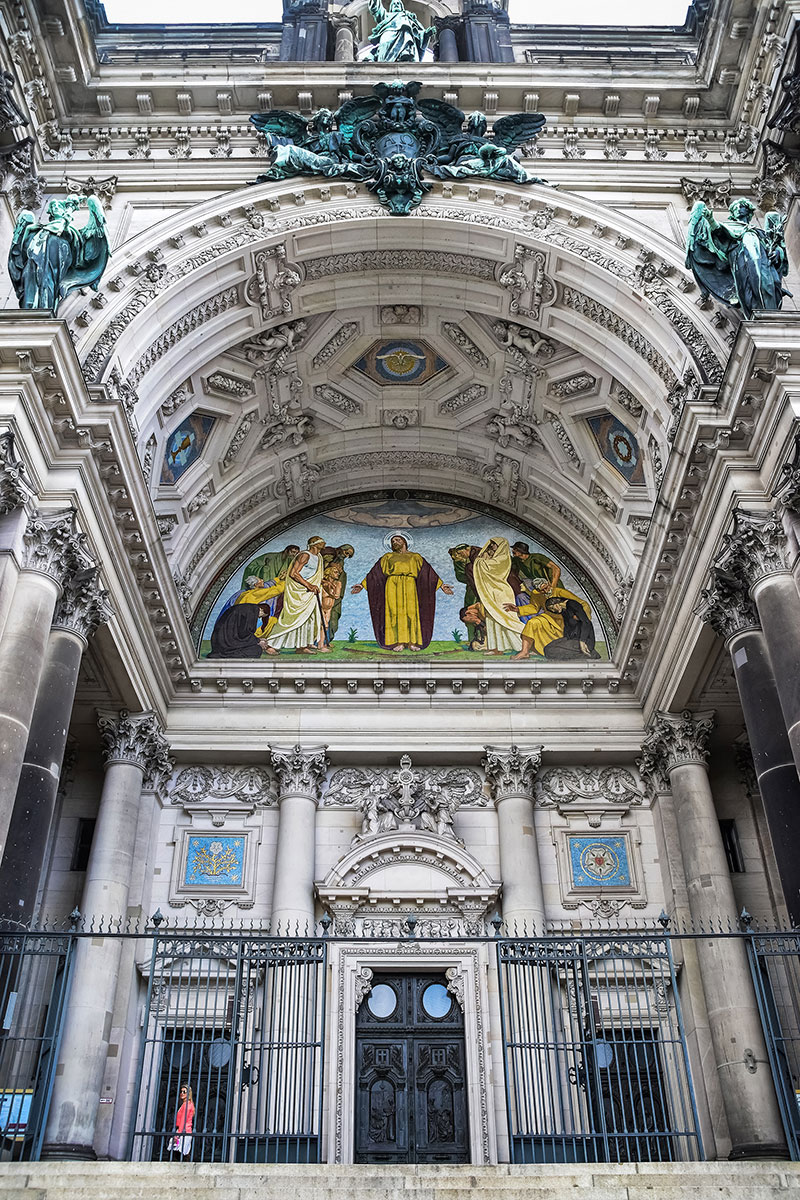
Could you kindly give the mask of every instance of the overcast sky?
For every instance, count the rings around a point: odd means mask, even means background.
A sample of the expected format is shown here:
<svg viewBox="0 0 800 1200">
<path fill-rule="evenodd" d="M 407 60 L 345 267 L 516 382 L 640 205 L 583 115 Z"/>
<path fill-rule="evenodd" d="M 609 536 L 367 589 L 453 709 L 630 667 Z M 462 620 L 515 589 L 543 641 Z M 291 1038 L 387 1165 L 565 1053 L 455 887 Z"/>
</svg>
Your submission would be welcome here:
<svg viewBox="0 0 800 1200">
<path fill-rule="evenodd" d="M 528 0 L 510 0 L 509 11 L 512 20 L 517 22 L 534 21 L 544 24 L 550 23 L 635 25 L 642 24 L 681 24 L 685 18 L 689 0 L 652 0 L 644 5 L 638 0 L 609 0 L 604 4 L 598 4 L 596 0 L 563 0 L 556 5 Z M 105 7 L 109 21 L 131 23 L 164 22 L 165 8 L 169 10 L 169 22 L 188 22 L 219 23 L 221 13 L 220 4 L 215 0 L 166 0 L 137 0 L 136 5 L 129 0 L 106 0 Z M 227 21 L 258 22 L 281 20 L 282 0 L 228 0 L 222 10 Z"/>
</svg>

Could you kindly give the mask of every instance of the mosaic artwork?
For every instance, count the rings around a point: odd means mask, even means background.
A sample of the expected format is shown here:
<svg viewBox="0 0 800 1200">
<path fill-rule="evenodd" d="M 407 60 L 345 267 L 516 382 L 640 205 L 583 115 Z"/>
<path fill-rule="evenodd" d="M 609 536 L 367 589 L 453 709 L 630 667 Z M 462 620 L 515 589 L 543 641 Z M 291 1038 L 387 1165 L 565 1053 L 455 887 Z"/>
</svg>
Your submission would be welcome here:
<svg viewBox="0 0 800 1200">
<path fill-rule="evenodd" d="M 603 457 L 630 485 L 643 485 L 645 481 L 641 456 L 637 440 L 634 434 L 611 413 L 607 412 L 588 418 L 588 422 Z"/>
<path fill-rule="evenodd" d="M 529 530 L 508 525 L 503 519 L 443 500 L 418 499 L 403 492 L 402 498 L 370 499 L 325 511 L 284 529 L 226 567 L 200 609 L 195 630 L 201 657 L 242 659 L 324 654 L 336 661 L 394 658 L 399 655 L 438 660 L 500 655 L 514 660 L 584 661 L 608 657 L 608 615 L 592 585 L 582 572 Z"/>
<path fill-rule="evenodd" d="M 200 886 L 242 886 L 244 867 L 244 836 L 235 837 L 191 835 L 188 840 L 184 885 L 193 887 Z"/>
<path fill-rule="evenodd" d="M 631 886 L 631 878 L 626 839 L 622 837 L 601 838 L 582 836 L 570 836 L 568 839 L 573 888 L 626 887 Z"/>
<path fill-rule="evenodd" d="M 215 418 L 196 413 L 185 420 L 173 433 L 168 440 L 162 465 L 160 484 L 165 485 L 175 484 L 178 480 L 201 455 L 215 422 Z"/>
<path fill-rule="evenodd" d="M 367 378 L 381 386 L 399 384 L 419 386 L 426 383 L 450 365 L 424 341 L 392 339 L 375 342 L 352 366 Z"/>
</svg>

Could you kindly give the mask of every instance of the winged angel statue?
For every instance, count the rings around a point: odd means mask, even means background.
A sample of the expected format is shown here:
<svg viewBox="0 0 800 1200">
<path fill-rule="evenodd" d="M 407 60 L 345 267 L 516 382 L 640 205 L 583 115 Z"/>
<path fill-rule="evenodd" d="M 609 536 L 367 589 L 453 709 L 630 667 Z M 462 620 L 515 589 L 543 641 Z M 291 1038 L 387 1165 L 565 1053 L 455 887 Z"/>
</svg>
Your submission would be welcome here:
<svg viewBox="0 0 800 1200">
<path fill-rule="evenodd" d="M 430 178 L 449 179 L 483 178 L 524 184 L 545 182 L 527 170 L 516 155 L 519 148 L 536 137 L 546 121 L 541 114 L 513 114 L 495 122 L 490 136 L 486 116 L 477 111 L 468 118 L 458 108 L 434 98 L 418 99 L 421 83 L 396 81 L 374 85 L 372 96 L 350 99 L 334 113 L 324 108 L 308 121 L 298 114 L 280 110 L 251 116 L 251 121 L 266 139 L 272 164 L 255 182 L 278 180 L 300 175 L 336 176 L 361 181 L 393 215 L 407 215 L 433 186 Z"/>
<path fill-rule="evenodd" d="M 708 207 L 700 200 L 694 205 L 688 227 L 686 249 L 686 264 L 692 271 L 704 296 L 712 295 L 722 302 L 738 309 L 744 319 L 751 319 L 755 310 L 780 310 L 785 295 L 792 295 L 781 284 L 788 271 L 788 261 L 784 238 L 785 218 L 778 212 L 766 212 L 763 230 L 751 225 L 756 207 L 747 198 L 738 198 L 729 205 L 729 220 L 718 222 Z"/>
<path fill-rule="evenodd" d="M 59 303 L 70 291 L 87 286 L 96 290 L 110 255 L 102 203 L 94 196 L 83 198 L 69 196 L 64 199 L 50 200 L 44 216 L 38 220 L 30 210 L 21 210 L 13 233 L 8 262 L 9 275 L 22 309 L 47 309 L 56 314 Z M 86 206 L 83 220 L 76 219 L 78 210 Z"/>
</svg>

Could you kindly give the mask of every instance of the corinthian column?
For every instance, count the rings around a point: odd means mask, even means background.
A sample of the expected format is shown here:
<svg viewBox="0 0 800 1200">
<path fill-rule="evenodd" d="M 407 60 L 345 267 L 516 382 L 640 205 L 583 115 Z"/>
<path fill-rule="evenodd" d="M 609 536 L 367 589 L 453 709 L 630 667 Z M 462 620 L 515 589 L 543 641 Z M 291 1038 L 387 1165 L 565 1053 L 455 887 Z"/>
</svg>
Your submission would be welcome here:
<svg viewBox="0 0 800 1200">
<path fill-rule="evenodd" d="M 711 586 L 704 593 L 699 615 L 723 638 L 730 653 L 761 796 L 777 862 L 783 892 L 792 924 L 800 925 L 800 865 L 796 848 L 800 843 L 800 782 L 787 733 L 767 645 L 753 601 L 746 586 L 716 566 L 712 571 Z"/>
<path fill-rule="evenodd" d="M 783 524 L 775 512 L 759 514 L 739 509 L 734 513 L 734 532 L 725 538 L 723 550 L 716 560 L 716 568 L 731 575 L 743 586 L 749 589 L 755 603 L 767 648 L 795 765 L 800 773 L 800 593 L 792 575 L 785 565 L 786 536 Z"/>
<path fill-rule="evenodd" d="M 121 939 L 112 936 L 80 938 L 78 942 L 43 1151 L 44 1157 L 94 1159 L 93 1139 L 108 1049 L 122 944 Z M 126 917 L 143 782 L 151 786 L 170 771 L 172 765 L 159 722 L 152 712 L 131 714 L 124 710 L 97 714 L 106 767 L 103 791 L 87 871 L 81 909 L 89 920 L 102 918 L 107 929 Z"/>
<path fill-rule="evenodd" d="M 315 914 L 314 893 L 316 824 L 316 811 L 320 789 L 327 767 L 325 747 L 305 747 L 297 745 L 292 748 L 271 747 L 271 759 L 279 784 L 279 822 L 274 871 L 271 922 L 275 932 L 302 934 L 313 931 Z"/>
<path fill-rule="evenodd" d="M 736 938 L 712 937 L 697 940 L 697 950 L 714 1052 L 732 1144 L 731 1158 L 764 1158 L 786 1155 L 784 1137 L 744 944 Z M 713 726 L 713 712 L 679 714 L 656 712 L 644 742 L 639 768 L 658 787 L 668 780 L 674 800 L 691 916 L 696 927 L 709 928 L 727 920 L 735 926 L 736 904 L 707 772 L 708 737 Z"/>
<path fill-rule="evenodd" d="M 523 750 L 512 744 L 509 748 L 487 747 L 483 765 L 494 789 L 498 825 L 500 870 L 503 889 L 503 919 L 508 930 L 513 933 L 515 925 L 520 933 L 543 934 L 545 922 L 545 909 L 537 842 L 534 823 L 533 781 L 541 763 L 542 747 L 536 746 Z"/>
<path fill-rule="evenodd" d="M 81 661 L 91 634 L 112 615 L 100 586 L 98 569 L 87 557 L 87 565 L 67 580 L 57 607 L 48 643 L 36 702 L 0 871 L 0 915 L 25 923 L 32 917 L 40 875 L 54 810 Z"/>
<path fill-rule="evenodd" d="M 62 580 L 75 568 L 84 538 L 75 531 L 75 514 L 73 509 L 46 515 L 36 515 L 30 521 L 24 534 L 22 567 L 16 582 L 9 612 L 0 637 L 0 807 L 0 854 L 4 848 L 20 776 L 54 611 L 62 589 Z"/>
</svg>

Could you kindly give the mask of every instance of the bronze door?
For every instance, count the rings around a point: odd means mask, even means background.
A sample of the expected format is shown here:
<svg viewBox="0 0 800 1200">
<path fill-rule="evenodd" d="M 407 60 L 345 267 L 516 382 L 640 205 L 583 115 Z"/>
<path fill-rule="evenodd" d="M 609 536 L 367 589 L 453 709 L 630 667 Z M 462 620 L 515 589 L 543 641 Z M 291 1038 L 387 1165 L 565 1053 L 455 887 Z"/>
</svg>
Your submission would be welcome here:
<svg viewBox="0 0 800 1200">
<path fill-rule="evenodd" d="M 469 1162 L 469 1148 L 466 1100 L 463 1013 L 447 989 L 444 975 L 376 975 L 371 993 L 362 1001 L 356 1020 L 356 1069 L 357 1073 L 355 1162 Z"/>
</svg>

